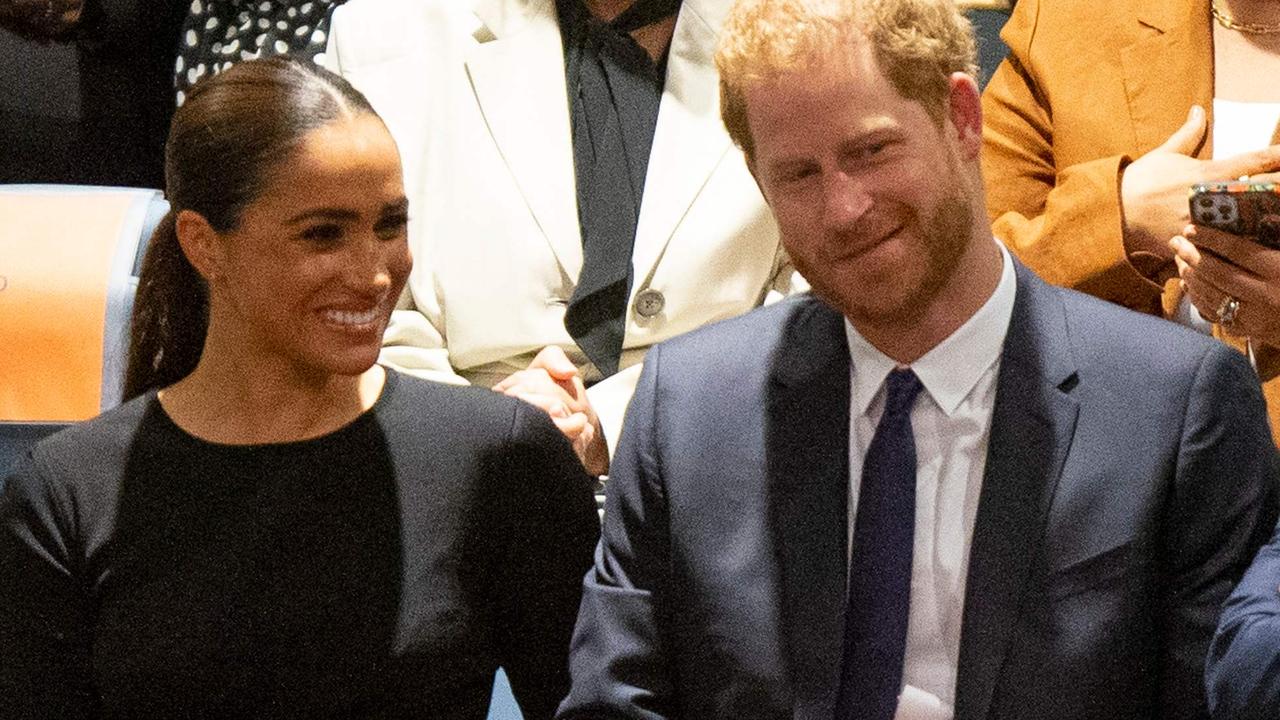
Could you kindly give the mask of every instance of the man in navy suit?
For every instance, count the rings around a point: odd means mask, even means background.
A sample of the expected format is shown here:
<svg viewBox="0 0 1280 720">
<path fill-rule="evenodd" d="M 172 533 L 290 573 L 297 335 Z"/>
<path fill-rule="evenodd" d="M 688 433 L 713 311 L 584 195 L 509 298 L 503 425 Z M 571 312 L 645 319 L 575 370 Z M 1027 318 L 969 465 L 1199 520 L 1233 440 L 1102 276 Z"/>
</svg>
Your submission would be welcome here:
<svg viewBox="0 0 1280 720">
<path fill-rule="evenodd" d="M 1280 638 L 1280 528 L 1260 552 L 1224 606 L 1219 628 L 1212 645 L 1206 673 L 1209 701 L 1214 717 L 1220 720 L 1273 720 L 1280 715 Z"/>
<path fill-rule="evenodd" d="M 779 222 L 784 245 L 814 292 L 669 341 L 650 351 L 613 466 L 603 539 L 588 575 L 571 657 L 572 691 L 559 710 L 561 718 L 933 718 L 1057 720 L 1205 717 L 1202 666 L 1220 605 L 1276 519 L 1276 461 L 1256 376 L 1239 354 L 1207 338 L 1041 282 L 991 238 L 980 178 L 981 115 L 970 32 L 948 0 L 742 0 L 728 21 L 718 54 L 723 117 Z"/>
</svg>

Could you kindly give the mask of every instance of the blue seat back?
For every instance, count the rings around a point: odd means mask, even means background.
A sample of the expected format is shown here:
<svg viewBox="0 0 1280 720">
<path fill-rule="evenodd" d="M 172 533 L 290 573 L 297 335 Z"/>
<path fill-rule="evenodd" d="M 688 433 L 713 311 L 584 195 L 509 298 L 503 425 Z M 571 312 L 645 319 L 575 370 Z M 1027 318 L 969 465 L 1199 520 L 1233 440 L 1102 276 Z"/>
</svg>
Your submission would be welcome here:
<svg viewBox="0 0 1280 720">
<path fill-rule="evenodd" d="M 0 185 L 0 268 L 22 266 L 15 257 L 4 263 L 5 246 L 27 252 L 49 245 L 32 243 L 31 238 L 51 238 L 58 243 L 77 243 L 95 248 L 95 256 L 108 256 L 104 303 L 99 289 L 74 288 L 74 281 L 51 280 L 45 277 L 0 276 L 0 317 L 36 313 L 35 317 L 20 318 L 18 325 L 39 329 L 42 308 L 19 301 L 6 302 L 3 289 L 22 290 L 22 298 L 40 297 L 42 302 L 84 304 L 84 311 L 101 313 L 102 329 L 97 401 L 84 416 L 115 406 L 121 399 L 128 348 L 129 326 L 142 258 L 151 234 L 169 207 L 159 190 L 52 185 Z M 19 397 L 7 405 L 0 401 L 0 478 L 4 477 L 15 462 L 38 439 L 84 417 L 29 417 L 13 408 L 25 406 Z M 61 365 L 58 348 L 49 348 L 38 369 L 40 386 L 59 390 L 63 384 L 82 380 L 83 368 Z M 109 222 L 84 221 L 101 215 L 77 212 L 83 207 L 108 197 L 116 199 L 123 210 L 112 215 Z M 13 209 L 37 204 L 46 211 L 29 216 Z M 8 342 L 24 342 L 21 336 Z M 41 338 L 24 338 L 37 343 Z"/>
</svg>

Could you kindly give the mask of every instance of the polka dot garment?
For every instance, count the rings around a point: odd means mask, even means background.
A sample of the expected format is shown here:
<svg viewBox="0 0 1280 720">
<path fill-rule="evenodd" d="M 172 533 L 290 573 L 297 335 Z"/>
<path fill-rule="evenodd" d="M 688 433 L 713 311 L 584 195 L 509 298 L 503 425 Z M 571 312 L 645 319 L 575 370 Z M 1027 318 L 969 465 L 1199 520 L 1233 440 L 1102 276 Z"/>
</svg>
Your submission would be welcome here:
<svg viewBox="0 0 1280 720">
<path fill-rule="evenodd" d="M 178 104 L 182 104 L 188 89 L 201 78 L 224 70 L 237 61 L 286 54 L 322 62 L 331 10 L 345 0 L 192 0 L 183 29 L 175 70 L 175 84 Z"/>
</svg>

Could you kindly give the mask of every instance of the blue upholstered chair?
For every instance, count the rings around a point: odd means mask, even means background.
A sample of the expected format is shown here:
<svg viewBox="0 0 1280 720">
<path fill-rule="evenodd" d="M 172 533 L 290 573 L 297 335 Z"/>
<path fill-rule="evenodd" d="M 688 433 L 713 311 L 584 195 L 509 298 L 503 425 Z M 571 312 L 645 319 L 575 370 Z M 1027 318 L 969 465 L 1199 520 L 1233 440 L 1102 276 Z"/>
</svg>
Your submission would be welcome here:
<svg viewBox="0 0 1280 720">
<path fill-rule="evenodd" d="M 508 679 L 500 669 L 495 678 L 494 688 L 489 712 L 488 720 L 522 720 L 523 716 L 513 696 Z"/>
<path fill-rule="evenodd" d="M 89 417 L 120 402 L 128 339 L 129 322 L 140 263 L 151 233 L 169 206 L 158 190 L 58 185 L 0 185 L 0 378 L 0 479 L 36 440 L 68 424 Z"/>
</svg>

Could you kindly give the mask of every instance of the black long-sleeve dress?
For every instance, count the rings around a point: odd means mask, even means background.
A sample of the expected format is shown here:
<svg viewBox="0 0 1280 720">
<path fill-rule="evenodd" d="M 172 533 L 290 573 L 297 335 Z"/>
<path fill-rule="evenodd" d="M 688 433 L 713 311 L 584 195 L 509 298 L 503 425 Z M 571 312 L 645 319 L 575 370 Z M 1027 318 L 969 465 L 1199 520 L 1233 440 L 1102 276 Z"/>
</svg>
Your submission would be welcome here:
<svg viewBox="0 0 1280 720">
<path fill-rule="evenodd" d="M 430 383 L 391 372 L 376 405 L 346 427 L 312 441 L 234 447 L 197 440 L 171 422 L 152 393 L 42 442 L 0 494 L 0 718 L 57 718 L 484 718 L 495 667 L 504 666 L 527 718 L 550 717 L 567 688 L 566 655 L 584 573 L 599 531 L 589 482 L 568 444 L 540 410 L 486 390 Z"/>
</svg>

